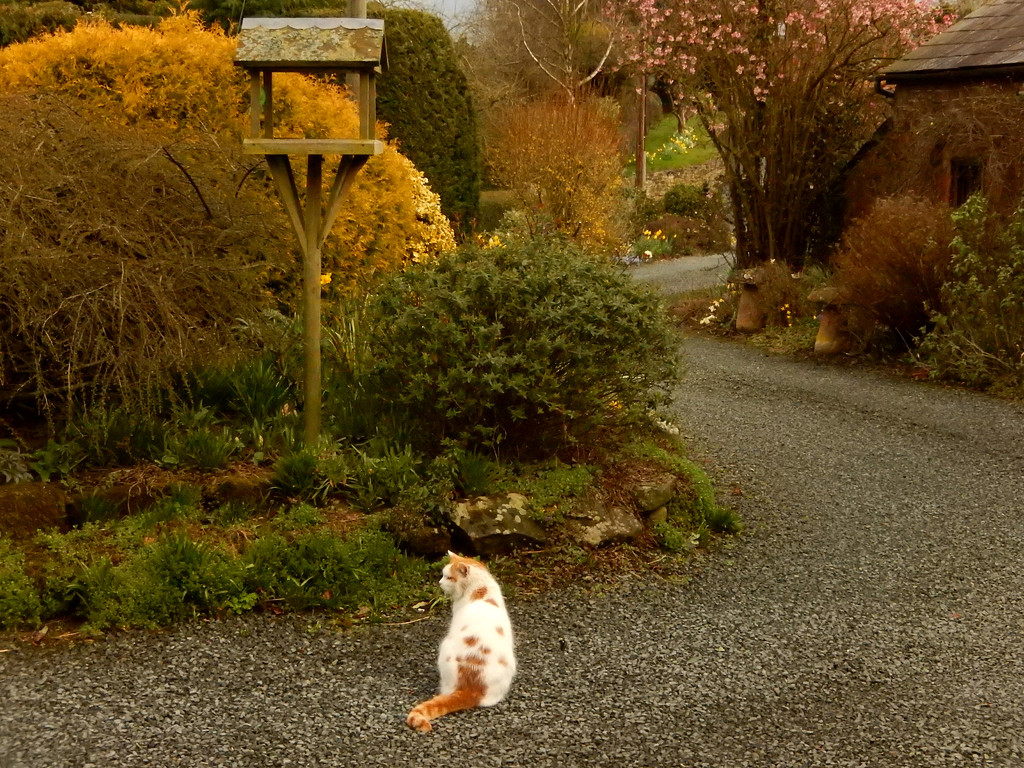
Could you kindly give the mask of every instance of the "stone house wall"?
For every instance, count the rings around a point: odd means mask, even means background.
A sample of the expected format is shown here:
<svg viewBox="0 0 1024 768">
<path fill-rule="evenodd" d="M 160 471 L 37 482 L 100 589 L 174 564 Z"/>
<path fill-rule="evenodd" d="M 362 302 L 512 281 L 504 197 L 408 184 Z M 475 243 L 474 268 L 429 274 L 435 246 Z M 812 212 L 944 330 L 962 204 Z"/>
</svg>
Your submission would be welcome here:
<svg viewBox="0 0 1024 768">
<path fill-rule="evenodd" d="M 936 80 L 899 83 L 896 87 L 893 116 L 879 133 L 876 144 L 865 152 L 849 173 L 845 187 L 847 221 L 864 214 L 877 197 L 911 194 L 957 206 L 976 190 L 984 192 L 995 210 L 1010 212 L 1020 204 L 1024 185 L 1024 82 L 1007 78 L 999 80 Z"/>
</svg>

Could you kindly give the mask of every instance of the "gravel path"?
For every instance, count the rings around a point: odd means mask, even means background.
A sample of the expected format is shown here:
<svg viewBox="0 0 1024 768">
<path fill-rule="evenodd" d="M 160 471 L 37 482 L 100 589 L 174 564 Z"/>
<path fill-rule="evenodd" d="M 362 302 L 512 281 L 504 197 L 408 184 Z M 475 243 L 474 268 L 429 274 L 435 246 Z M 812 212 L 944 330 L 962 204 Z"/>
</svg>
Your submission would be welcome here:
<svg viewBox="0 0 1024 768">
<path fill-rule="evenodd" d="M 655 285 L 660 290 L 668 295 L 678 294 L 687 291 L 711 287 L 723 284 L 728 276 L 732 255 L 725 253 L 685 257 L 676 259 L 653 261 L 645 264 L 632 266 L 628 268 L 633 277 L 639 281 Z"/>
<path fill-rule="evenodd" d="M 690 584 L 632 584 L 600 596 L 556 595 L 510 606 L 517 631 L 521 673 L 507 701 L 492 709 L 443 718 L 431 735 L 414 734 L 402 724 L 407 709 L 433 691 L 435 647 L 446 626 L 442 617 L 404 626 L 366 628 L 346 634 L 312 631 L 301 621 L 255 618 L 195 626 L 166 634 L 137 633 L 70 650 L 0 654 L 0 766 L 427 766 L 504 767 L 645 766 L 650 768 L 772 766 L 1022 766 L 1024 758 L 1024 409 L 984 398 L 844 369 L 771 358 L 741 345 L 689 339 L 689 374 L 677 397 L 680 422 L 696 453 L 705 456 L 747 520 L 749 530 Z"/>
</svg>

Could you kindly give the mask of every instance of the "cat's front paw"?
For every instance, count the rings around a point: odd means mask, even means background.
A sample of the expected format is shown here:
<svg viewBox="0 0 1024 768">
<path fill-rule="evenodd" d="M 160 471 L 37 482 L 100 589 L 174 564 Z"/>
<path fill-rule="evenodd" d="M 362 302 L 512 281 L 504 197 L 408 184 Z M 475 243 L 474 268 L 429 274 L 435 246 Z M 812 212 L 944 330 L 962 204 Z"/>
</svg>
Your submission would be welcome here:
<svg viewBox="0 0 1024 768">
<path fill-rule="evenodd" d="M 431 731 L 432 727 L 428 719 L 418 712 L 414 710 L 407 718 L 406 722 L 409 727 L 421 733 L 426 733 Z"/>
</svg>

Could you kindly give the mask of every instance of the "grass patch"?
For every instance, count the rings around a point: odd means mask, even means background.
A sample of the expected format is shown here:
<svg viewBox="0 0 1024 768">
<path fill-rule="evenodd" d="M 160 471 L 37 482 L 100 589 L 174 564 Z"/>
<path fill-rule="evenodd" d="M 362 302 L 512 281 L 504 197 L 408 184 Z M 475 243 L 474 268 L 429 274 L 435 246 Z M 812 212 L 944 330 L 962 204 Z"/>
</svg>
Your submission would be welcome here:
<svg viewBox="0 0 1024 768">
<path fill-rule="evenodd" d="M 23 551 L 0 539 L 0 628 L 32 627 L 44 621 L 67 619 L 82 624 L 85 635 L 117 628 L 161 628 L 190 618 L 241 613 L 258 608 L 298 610 L 321 607 L 355 612 L 366 607 L 365 616 L 377 617 L 430 594 L 429 562 L 403 554 L 390 536 L 379 530 L 370 518 L 355 526 L 338 524 L 336 509 L 319 509 L 305 503 L 284 507 L 275 514 L 254 515 L 247 505 L 222 505 L 207 516 L 196 506 L 182 506 L 165 497 L 140 514 L 103 523 L 89 523 L 64 535 L 56 531 L 40 533 Z M 217 518 L 220 524 L 202 523 L 202 518 Z"/>
<path fill-rule="evenodd" d="M 769 327 L 756 334 L 752 334 L 748 340 L 751 345 L 762 349 L 773 354 L 788 355 L 792 356 L 813 351 L 815 338 L 818 330 L 818 323 L 816 318 L 810 317 L 795 318 L 790 326 L 776 327 Z"/>
<path fill-rule="evenodd" d="M 419 483 L 401 492 L 399 502 L 369 515 L 333 496 L 318 503 L 303 499 L 279 500 L 273 509 L 243 501 L 215 503 L 201 495 L 196 484 L 174 483 L 151 504 L 129 515 L 100 515 L 63 534 L 56 530 L 40 532 L 29 542 L 0 541 L 0 630 L 35 628 L 48 623 L 77 627 L 79 635 L 92 636 L 116 629 L 165 627 L 186 620 L 265 610 L 274 612 L 328 610 L 340 624 L 404 616 L 436 597 L 436 564 L 400 549 L 401 528 L 446 524 L 446 499 L 461 497 L 458 486 L 494 494 L 514 490 L 526 494 L 539 521 L 549 530 L 550 542 L 544 549 L 493 558 L 488 562 L 513 595 L 606 581 L 653 568 L 660 572 L 683 567 L 691 550 L 711 542 L 715 533 L 740 530 L 733 512 L 716 504 L 707 474 L 686 458 L 679 443 L 660 436 L 618 448 L 579 447 L 573 459 L 511 464 L 461 450 L 431 462 Z M 593 550 L 574 543 L 564 526 L 568 510 L 585 499 L 598 498 L 609 504 L 630 505 L 629 482 L 666 472 L 676 474 L 684 491 L 669 507 L 669 518 L 636 543 Z M 615 574 L 627 562 L 630 570 Z"/>
<path fill-rule="evenodd" d="M 687 123 L 682 132 L 677 131 L 678 121 L 673 115 L 667 115 L 650 129 L 645 140 L 645 150 L 647 154 L 646 167 L 648 173 L 679 169 L 705 163 L 717 156 L 717 152 L 699 121 L 694 118 Z M 626 171 L 628 175 L 635 176 L 635 159 L 627 164 Z"/>
</svg>

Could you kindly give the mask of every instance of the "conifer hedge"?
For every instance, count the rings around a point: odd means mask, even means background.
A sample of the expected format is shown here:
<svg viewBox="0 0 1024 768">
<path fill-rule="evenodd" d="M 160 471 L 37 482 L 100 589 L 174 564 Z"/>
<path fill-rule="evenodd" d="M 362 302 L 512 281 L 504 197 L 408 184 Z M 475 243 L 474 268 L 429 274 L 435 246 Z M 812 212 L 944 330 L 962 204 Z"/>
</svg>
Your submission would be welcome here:
<svg viewBox="0 0 1024 768">
<path fill-rule="evenodd" d="M 389 66 L 378 82 L 377 109 L 379 119 L 390 125 L 389 136 L 398 141 L 400 149 L 426 176 L 433 191 L 440 195 L 443 211 L 462 234 L 470 229 L 478 211 L 481 171 L 481 157 L 476 114 L 470 97 L 467 79 L 460 67 L 453 43 L 440 18 L 419 10 L 373 6 L 369 15 L 384 19 Z"/>
</svg>

